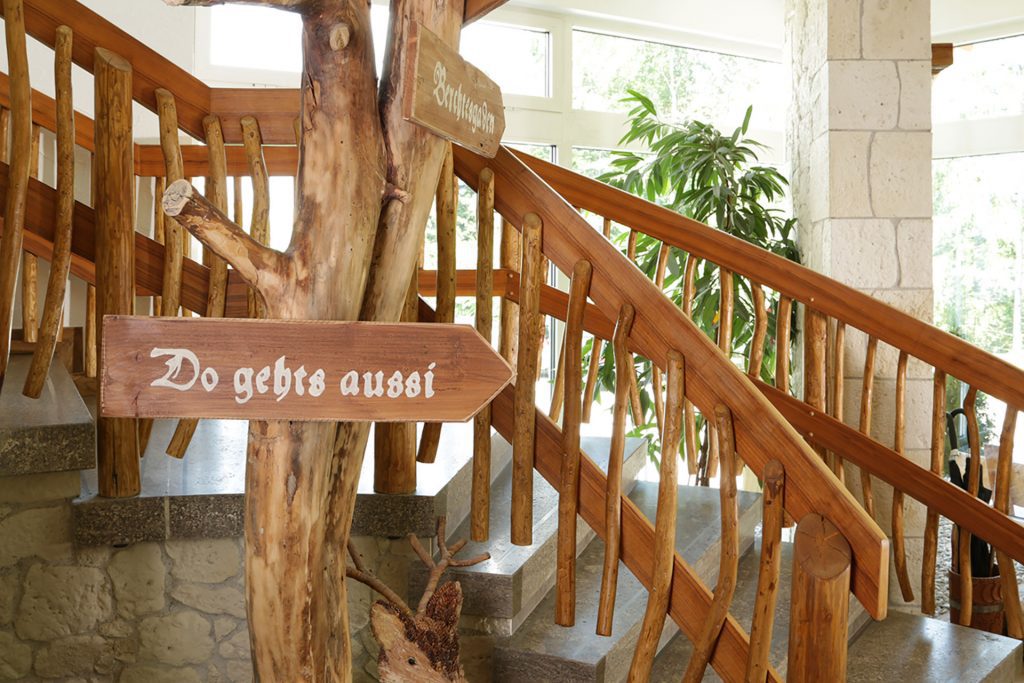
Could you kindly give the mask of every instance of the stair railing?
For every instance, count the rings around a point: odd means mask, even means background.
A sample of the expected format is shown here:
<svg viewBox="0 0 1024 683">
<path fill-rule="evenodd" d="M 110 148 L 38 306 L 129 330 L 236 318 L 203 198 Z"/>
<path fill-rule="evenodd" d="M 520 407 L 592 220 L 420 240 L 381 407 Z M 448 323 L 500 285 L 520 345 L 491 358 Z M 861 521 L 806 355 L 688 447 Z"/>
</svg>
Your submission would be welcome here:
<svg viewBox="0 0 1024 683">
<path fill-rule="evenodd" d="M 629 226 L 638 224 L 654 236 L 678 226 L 678 216 L 600 186 L 600 191 L 577 177 L 572 182 L 588 187 L 589 197 L 575 196 L 569 184 L 560 187 L 555 168 L 542 168 L 542 163 L 519 159 L 504 149 L 492 163 L 462 152 L 455 152 L 456 173 L 476 188 L 485 163 L 495 175 L 496 207 L 513 226 L 526 228 L 528 213 L 536 215 L 529 223 L 540 223 L 540 250 L 564 272 L 571 272 L 580 261 L 591 264 L 593 275 L 588 292 L 597 305 L 582 306 L 582 328 L 606 330 L 628 305 L 634 308 L 633 328 L 625 335 L 633 349 L 652 359 L 659 369 L 670 368 L 669 355 L 677 351 L 685 361 L 670 381 L 682 375 L 683 394 L 708 416 L 729 410 L 738 451 L 756 472 L 763 473 L 774 455 L 784 461 L 786 506 L 798 519 L 816 511 L 827 511 L 851 546 L 853 589 L 876 617 L 885 614 L 886 540 L 843 489 L 839 489 L 794 430 L 779 420 L 771 407 L 716 351 L 697 329 L 644 278 L 632 269 L 618 269 L 620 256 L 612 246 L 594 239 L 593 231 L 566 202 L 553 193 L 523 163 L 538 169 L 573 204 Z M 716 260 L 726 273 L 755 274 L 756 280 L 781 292 L 780 309 L 795 300 L 821 310 L 810 314 L 816 337 L 820 339 L 824 314 L 861 328 L 890 344 L 923 342 L 921 348 L 906 353 L 937 364 L 946 362 L 977 388 L 1018 405 L 1021 383 L 1013 384 L 1020 371 L 954 338 L 915 337 L 933 329 L 891 309 L 884 309 L 900 324 L 888 326 L 877 318 L 865 318 L 849 307 L 850 295 L 838 284 L 804 269 L 773 276 L 755 267 L 767 256 L 752 247 L 695 224 L 686 232 L 660 235 L 670 244 L 685 249 L 697 258 Z M 284 121 L 293 121 L 296 101 L 295 91 L 215 91 L 206 88 L 188 92 L 186 112 L 178 126 L 203 140 L 207 132 L 196 124 L 215 110 L 223 113 L 222 120 L 240 121 L 245 112 L 258 112 L 260 124 L 271 120 L 272 135 L 264 135 L 264 142 L 286 143 Z M 981 533 L 1014 557 L 1022 557 L 1019 537 L 1010 538 L 1017 526 L 1003 516 L 993 516 L 991 508 L 970 504 L 961 506 L 970 514 L 954 512 L 947 500 L 961 503 L 954 488 L 923 477 L 924 484 L 907 484 L 908 493 L 920 498 L 967 528 Z M 813 442 L 861 464 L 843 437 L 849 437 L 841 423 L 822 414 L 823 405 L 794 408 L 795 399 L 763 385 L 758 388 Z M 124 35 L 111 30 L 101 19 L 87 26 L 87 36 L 97 23 L 100 32 L 138 60 L 132 88 L 136 100 L 156 109 L 155 73 L 167 71 L 166 82 L 178 83 L 180 75 Z M 201 312 L 209 290 L 210 270 L 183 258 L 182 299 Z M 52 0 L 29 0 L 26 4 L 30 31 L 45 41 L 55 17 L 72 10 Z M 537 311 L 565 317 L 565 301 L 553 289 L 530 287 L 527 293 Z M 289 164 L 294 174 L 295 148 L 263 147 L 270 173 Z M 820 382 L 822 365 L 828 375 L 827 353 L 815 342 L 808 365 L 820 384 L 805 394 L 816 398 L 824 395 Z M 627 564 L 641 562 L 626 550 L 644 533 L 642 524 L 626 535 L 629 503 L 623 500 L 622 558 Z M 888 481 L 914 466 L 890 458 L 881 464 L 864 463 L 866 469 Z M 595 498 L 608 502 L 584 486 L 589 468 L 581 464 L 580 511 L 586 520 Z M 522 301 L 524 291 L 518 276 L 504 269 L 506 299 Z M 206 152 L 201 147 L 182 155 L 182 174 L 199 176 L 197 170 L 189 171 L 188 162 L 201 169 Z M 513 414 L 514 399 L 503 413 L 499 396 L 492 419 L 496 427 Z M 675 613 L 676 575 L 682 571 L 677 556 L 671 586 L 673 597 L 667 608 L 679 622 L 687 619 Z M 165 261 L 169 253 L 142 242 L 143 262 L 162 251 Z M 136 170 L 154 159 L 142 148 L 136 147 Z M 716 667 L 733 667 L 728 657 L 720 658 L 724 635 L 713 661 Z M 742 648 L 745 644 L 741 630 L 736 635 L 727 619 L 722 634 L 732 634 Z M 554 426 L 557 453 L 566 450 L 564 434 Z M 240 150 L 228 147 L 226 165 L 238 164 Z M 870 442 L 874 453 L 892 453 L 864 435 L 859 444 Z M 93 69 L 93 60 L 76 49 L 76 62 Z M 666 398 L 660 409 L 664 428 L 670 422 Z M 544 422 L 538 416 L 536 442 L 543 443 Z M 719 440 L 729 433 L 726 419 L 719 426 Z M 152 290 L 162 292 L 166 279 L 162 274 Z M 706 610 L 699 610 L 702 620 L 711 611 L 713 599 L 709 596 Z M 700 591 L 683 581 L 682 595 Z M 697 638 L 697 625 L 691 620 L 687 634 Z M 227 311 L 232 311 L 231 283 L 229 278 Z M 653 581 L 650 571 L 639 570 L 642 580 Z M 603 516 L 591 522 L 598 529 L 605 527 Z M 636 552 L 653 562 L 648 548 Z M 839 296 L 825 295 L 832 286 L 838 288 Z M 233 137 L 227 130 L 241 126 L 225 126 L 225 139 Z M 89 249 L 72 246 L 74 255 Z M 621 216 L 622 206 L 628 207 L 631 215 Z M 616 264 L 614 274 L 607 273 L 609 263 Z M 542 459 L 537 455 L 536 466 L 543 472 Z M 500 332 L 501 339 L 509 339 L 508 331 Z M 76 206 L 76 226 L 82 212 Z M 202 108 L 206 92 L 209 109 Z M 590 475 L 604 480 L 598 471 Z M 832 336 L 841 337 L 841 327 Z M 192 287 L 191 298 L 184 294 Z M 79 264 L 79 272 L 89 266 Z M 788 357 L 780 353 L 784 365 Z M 160 70 L 150 68 L 159 62 Z M 762 450 L 771 447 L 771 455 Z"/>
</svg>

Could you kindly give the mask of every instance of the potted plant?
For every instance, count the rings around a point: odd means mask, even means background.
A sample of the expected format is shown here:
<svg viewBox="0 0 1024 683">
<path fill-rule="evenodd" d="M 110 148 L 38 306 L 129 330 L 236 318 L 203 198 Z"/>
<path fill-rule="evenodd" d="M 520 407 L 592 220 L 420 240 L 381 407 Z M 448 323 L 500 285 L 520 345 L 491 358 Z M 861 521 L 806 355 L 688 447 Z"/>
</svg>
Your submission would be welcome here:
<svg viewBox="0 0 1024 683">
<path fill-rule="evenodd" d="M 785 258 L 799 262 L 799 251 L 793 238 L 796 220 L 786 216 L 782 206 L 788 181 L 777 168 L 759 163 L 758 151 L 765 147 L 747 136 L 753 108 L 747 108 L 743 123 L 728 135 L 710 124 L 694 120 L 678 124 L 661 119 L 651 98 L 631 89 L 623 100 L 633 105 L 628 117 L 628 130 L 619 142 L 626 144 L 640 143 L 646 151 L 615 151 L 610 169 L 598 179 L 721 230 Z M 716 338 L 720 294 L 717 264 L 701 261 L 696 272 L 693 320 L 712 339 Z M 732 355 L 739 363 L 748 356 L 755 320 L 749 280 L 734 278 L 735 304 Z M 653 453 L 657 452 L 658 431 L 653 414 L 651 363 L 644 359 L 638 369 L 644 418 L 631 434 L 648 437 Z M 663 291 L 677 303 L 681 302 L 686 253 L 676 248 L 671 249 Z M 636 263 L 649 276 L 653 278 L 661 242 L 642 233 L 637 240 Z M 767 382 L 773 379 L 775 364 L 775 307 L 769 307 L 769 333 L 760 374 Z M 614 373 L 611 345 L 605 345 L 599 377 L 603 390 L 614 391 Z M 698 429 L 701 452 L 707 453 L 708 440 L 703 420 L 698 415 Z M 625 251 L 626 233 L 613 236 Z M 700 482 L 708 479 L 697 472 Z"/>
</svg>

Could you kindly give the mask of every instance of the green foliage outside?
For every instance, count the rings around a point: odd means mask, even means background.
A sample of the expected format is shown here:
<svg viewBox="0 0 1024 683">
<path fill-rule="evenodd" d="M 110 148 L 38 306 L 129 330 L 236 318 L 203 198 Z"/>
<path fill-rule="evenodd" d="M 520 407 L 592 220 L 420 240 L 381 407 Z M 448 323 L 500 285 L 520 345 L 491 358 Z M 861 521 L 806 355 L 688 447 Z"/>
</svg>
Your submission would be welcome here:
<svg viewBox="0 0 1024 683">
<path fill-rule="evenodd" d="M 758 164 L 759 143 L 747 137 L 752 110 L 748 108 L 742 124 L 727 136 L 707 123 L 692 120 L 678 125 L 662 119 L 651 99 L 632 89 L 624 100 L 630 104 L 628 130 L 621 140 L 621 144 L 640 143 L 647 152 L 614 152 L 610 170 L 598 177 L 603 181 L 723 231 L 790 260 L 799 261 L 799 252 L 793 238 L 795 219 L 785 217 L 779 206 L 789 182 L 775 168 Z M 717 337 L 720 290 L 719 270 L 716 265 L 702 260 L 697 267 L 693 308 L 693 322 L 713 340 Z M 734 326 L 731 358 L 738 366 L 745 369 L 753 333 L 754 311 L 749 280 L 736 276 Z M 660 451 L 653 402 L 651 363 L 642 359 L 638 364 L 644 420 L 631 434 L 649 437 L 652 455 Z M 686 253 L 672 247 L 663 291 L 677 304 L 681 303 Z M 637 265 L 653 279 L 661 242 L 640 233 L 637 245 Z M 775 305 L 769 311 L 769 331 L 760 375 L 763 380 L 774 381 Z M 599 379 L 604 391 L 614 392 L 614 367 L 612 350 L 606 344 Z M 625 253 L 627 234 L 623 231 L 613 238 Z"/>
</svg>

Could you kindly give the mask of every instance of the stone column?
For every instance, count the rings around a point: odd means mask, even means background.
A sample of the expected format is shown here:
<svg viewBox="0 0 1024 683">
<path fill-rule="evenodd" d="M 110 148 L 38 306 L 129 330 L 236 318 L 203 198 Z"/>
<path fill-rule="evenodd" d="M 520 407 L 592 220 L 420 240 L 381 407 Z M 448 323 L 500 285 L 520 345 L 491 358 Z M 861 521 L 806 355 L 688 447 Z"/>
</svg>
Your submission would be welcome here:
<svg viewBox="0 0 1024 683">
<path fill-rule="evenodd" d="M 792 68 L 793 84 L 789 139 L 795 213 L 800 222 L 800 239 L 806 265 L 926 321 L 932 321 L 932 253 L 930 0 L 787 0 L 786 22 L 787 50 Z M 906 454 L 917 463 L 928 466 L 931 368 L 911 361 L 907 391 Z M 875 370 L 873 437 L 890 446 L 893 440 L 895 377 L 898 351 L 880 343 Z M 867 336 L 848 328 L 845 355 L 846 380 L 845 417 L 856 428 L 858 419 Z M 924 514 L 921 506 L 907 499 L 905 522 L 909 570 L 918 603 Z M 875 480 L 876 515 L 883 530 L 890 533 L 891 489 Z M 860 497 L 859 471 L 848 466 L 848 487 Z M 890 597 L 894 604 L 902 603 L 893 570 Z"/>
</svg>

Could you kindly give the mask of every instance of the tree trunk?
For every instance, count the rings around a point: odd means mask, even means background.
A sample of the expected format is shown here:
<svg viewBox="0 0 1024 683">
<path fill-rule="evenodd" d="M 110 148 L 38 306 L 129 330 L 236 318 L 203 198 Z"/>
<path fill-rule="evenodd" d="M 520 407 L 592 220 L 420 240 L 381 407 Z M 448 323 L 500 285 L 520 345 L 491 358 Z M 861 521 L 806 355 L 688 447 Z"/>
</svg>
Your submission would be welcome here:
<svg viewBox="0 0 1024 683">
<path fill-rule="evenodd" d="M 178 219 L 214 252 L 229 262 L 261 297 L 269 318 L 328 320 L 399 320 L 440 170 L 445 142 L 401 117 L 407 62 L 409 28 L 417 21 L 456 48 L 464 6 L 456 0 L 392 0 L 391 25 L 379 95 L 376 82 L 369 5 L 365 0 L 264 0 L 260 3 L 295 10 L 302 14 L 304 62 L 296 219 L 291 245 L 283 255 L 253 241 L 210 205 Z M 345 579 L 345 555 L 368 430 L 366 423 L 255 422 L 250 423 L 246 481 L 246 572 L 248 615 L 257 675 L 264 681 L 349 681 L 352 677 Z M 169 187 L 164 206 L 181 208 L 188 185 Z M 177 4 L 209 5 L 234 0 L 169 0 Z"/>
</svg>

